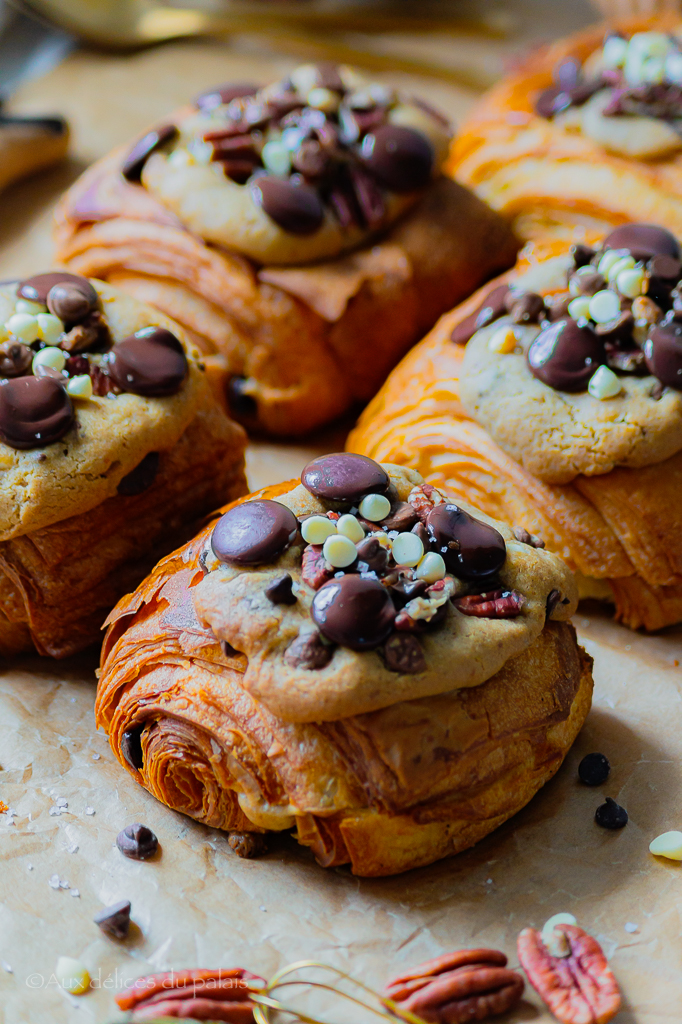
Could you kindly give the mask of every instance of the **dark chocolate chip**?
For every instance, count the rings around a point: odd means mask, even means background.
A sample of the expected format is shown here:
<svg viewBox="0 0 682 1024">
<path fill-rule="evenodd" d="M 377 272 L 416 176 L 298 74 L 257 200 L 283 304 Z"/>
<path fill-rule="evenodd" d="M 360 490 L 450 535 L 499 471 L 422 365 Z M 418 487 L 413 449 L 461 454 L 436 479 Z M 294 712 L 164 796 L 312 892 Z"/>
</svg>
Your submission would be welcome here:
<svg viewBox="0 0 682 1024">
<path fill-rule="evenodd" d="M 251 419 L 256 417 L 258 412 L 257 401 L 253 396 L 246 388 L 248 384 L 247 378 L 239 376 L 233 376 L 228 381 L 226 390 L 228 403 L 230 411 L 235 417 L 245 419 Z"/>
<path fill-rule="evenodd" d="M 122 755 L 128 764 L 137 771 L 141 771 L 144 765 L 144 761 L 141 740 L 142 725 L 138 727 L 124 731 L 122 737 L 120 746 Z"/>
<path fill-rule="evenodd" d="M 327 639 L 356 651 L 365 651 L 380 646 L 391 633 L 396 612 L 395 607 L 386 588 L 377 581 L 355 575 L 346 575 L 331 580 L 320 588 L 313 599 L 311 612 L 313 620 Z"/>
<path fill-rule="evenodd" d="M 429 183 L 434 165 L 434 153 L 430 141 L 420 132 L 408 127 L 386 124 L 378 127 L 363 139 L 360 152 L 361 158 L 368 170 L 386 187 L 398 193 L 409 192 L 423 188 Z"/>
<path fill-rule="evenodd" d="M 130 925 L 131 905 L 130 901 L 122 901 L 100 911 L 95 916 L 93 921 L 103 932 L 111 937 L 121 940 L 127 938 Z"/>
<path fill-rule="evenodd" d="M 617 343 L 624 346 L 630 346 L 634 345 L 632 332 L 634 327 L 634 318 L 630 310 L 626 310 L 621 311 L 618 316 L 608 322 L 596 324 L 595 329 L 596 335 L 605 341 Z"/>
<path fill-rule="evenodd" d="M 607 829 L 614 830 L 623 828 L 628 823 L 628 813 L 623 807 L 619 805 L 610 797 L 606 797 L 605 802 L 596 809 L 595 816 L 595 822 L 600 826 Z"/>
<path fill-rule="evenodd" d="M 397 502 L 392 505 L 388 516 L 381 521 L 381 529 L 386 531 L 395 530 L 402 532 L 410 530 L 418 520 L 418 516 L 413 506 L 407 502 Z"/>
<path fill-rule="evenodd" d="M 664 255 L 679 259 L 681 255 L 679 243 L 673 234 L 664 228 L 652 224 L 636 223 L 622 225 L 613 230 L 603 241 L 603 248 L 628 250 L 635 260 L 647 260 L 655 256 Z"/>
<path fill-rule="evenodd" d="M 605 278 L 596 270 L 589 273 L 576 273 L 571 276 L 570 281 L 577 290 L 576 294 L 591 296 L 606 288 L 607 284 Z"/>
<path fill-rule="evenodd" d="M 82 322 L 98 304 L 98 294 L 89 282 L 84 278 L 82 282 L 63 282 L 54 285 L 48 293 L 46 301 L 48 309 L 51 313 L 58 317 L 67 325 L 71 326 Z"/>
<path fill-rule="evenodd" d="M 26 300 L 46 305 L 49 293 L 53 287 L 59 284 L 68 284 L 81 289 L 85 295 L 94 295 L 93 305 L 97 303 L 97 294 L 87 278 L 61 271 L 57 271 L 36 275 L 20 282 L 17 289 L 17 296 Z"/>
<path fill-rule="evenodd" d="M 506 559 L 506 544 L 500 533 L 491 526 L 473 517 L 453 503 L 443 503 L 431 509 L 427 516 L 426 525 L 432 549 L 441 554 L 449 571 L 461 579 L 472 580 L 486 579 L 500 571 Z"/>
<path fill-rule="evenodd" d="M 134 823 L 121 831 L 117 837 L 116 844 L 120 852 L 130 859 L 145 860 L 154 856 L 158 850 L 159 844 L 156 835 L 147 827 L 139 823 Z"/>
<path fill-rule="evenodd" d="M 284 659 L 291 668 L 300 668 L 306 670 L 317 670 L 327 666 L 333 655 L 333 649 L 331 645 L 324 643 L 318 631 L 301 631 L 285 652 Z"/>
<path fill-rule="evenodd" d="M 578 774 L 580 781 L 587 785 L 592 786 L 600 785 L 604 783 L 608 777 L 610 772 L 610 764 L 605 755 L 597 752 L 586 755 L 581 761 L 578 768 Z"/>
<path fill-rule="evenodd" d="M 421 540 L 425 550 L 428 549 L 429 541 L 428 534 L 425 525 L 420 521 L 409 531 L 413 533 Z"/>
<path fill-rule="evenodd" d="M 0 382 L 0 436 L 7 445 L 18 450 L 43 447 L 62 438 L 73 425 L 75 417 L 72 401 L 59 382 L 49 377 L 24 376 Z"/>
<path fill-rule="evenodd" d="M 211 542 L 214 553 L 222 562 L 238 565 L 252 565 L 275 561 L 291 544 L 298 533 L 298 521 L 290 509 L 278 502 L 266 499 L 245 502 L 232 508 L 219 519 L 214 528 Z"/>
<path fill-rule="evenodd" d="M 571 246 L 569 252 L 574 261 L 574 265 L 576 269 L 589 264 L 595 255 L 595 250 L 581 243 L 576 243 Z"/>
<path fill-rule="evenodd" d="M 317 190 L 307 184 L 296 184 L 292 181 L 265 175 L 256 179 L 251 186 L 254 201 L 261 206 L 266 214 L 286 232 L 303 236 L 312 234 L 320 228 L 324 219 L 324 208 Z"/>
<path fill-rule="evenodd" d="M 579 324 L 571 318 L 566 317 L 554 322 L 540 331 L 528 349 L 527 362 L 534 376 L 552 388 L 567 392 L 583 391 L 598 367 L 606 362 L 604 343 L 589 326 Z"/>
<path fill-rule="evenodd" d="M 654 326 L 650 331 L 644 346 L 644 353 L 647 367 L 654 376 L 665 386 L 669 386 L 682 391 L 682 321 L 671 310 L 662 321 Z"/>
<path fill-rule="evenodd" d="M 391 671 L 404 674 L 415 674 L 426 670 L 426 662 L 422 646 L 414 633 L 401 632 L 391 635 L 384 645 L 383 654 L 387 668 Z"/>
<path fill-rule="evenodd" d="M 264 836 L 260 833 L 231 831 L 228 836 L 228 843 L 230 847 L 240 858 L 247 859 L 252 859 L 261 856 L 267 852 L 267 844 Z"/>
<path fill-rule="evenodd" d="M 272 581 L 265 590 L 265 595 L 272 604 L 276 605 L 280 604 L 287 605 L 291 605 L 296 604 L 297 599 L 292 589 L 293 580 L 289 573 L 286 573 Z"/>
<path fill-rule="evenodd" d="M 565 90 L 569 91 L 577 86 L 581 77 L 581 63 L 576 57 L 570 57 L 559 61 L 553 70 L 553 77 L 556 84 Z"/>
<path fill-rule="evenodd" d="M 375 461 L 362 455 L 346 453 L 335 453 L 316 458 L 305 467 L 301 475 L 301 481 L 305 488 L 315 496 L 325 501 L 356 504 L 365 496 L 371 493 L 386 494 L 390 485 L 390 478 L 384 469 Z"/>
<path fill-rule="evenodd" d="M 123 496 L 133 496 L 144 492 L 154 483 L 158 470 L 160 457 L 158 452 L 149 452 L 135 468 L 122 478 L 117 487 L 117 492 Z"/>
<path fill-rule="evenodd" d="M 18 341 L 5 341 L 0 346 L 0 376 L 11 378 L 22 376 L 30 371 L 34 354 L 33 350 L 28 346 Z"/>
<path fill-rule="evenodd" d="M 164 125 L 149 132 L 133 146 L 123 164 L 121 171 L 124 178 L 133 183 L 139 183 L 145 163 L 152 153 L 177 137 L 179 131 L 175 125 Z"/>
<path fill-rule="evenodd" d="M 258 91 L 259 87 L 249 83 L 229 83 L 206 91 L 195 98 L 194 102 L 197 107 L 202 110 L 208 110 L 218 106 L 230 103 L 232 100 L 255 95 Z"/>
<path fill-rule="evenodd" d="M 359 560 L 367 565 L 369 571 L 373 571 L 380 575 L 385 570 L 388 564 L 388 553 L 376 538 L 368 537 L 356 545 Z"/>
<path fill-rule="evenodd" d="M 188 368 L 186 356 L 178 339 L 168 330 L 156 327 L 149 327 L 140 330 L 116 344 L 107 356 L 107 368 L 109 376 L 124 391 L 148 397 L 159 397 L 177 393 L 185 380 Z"/>
</svg>

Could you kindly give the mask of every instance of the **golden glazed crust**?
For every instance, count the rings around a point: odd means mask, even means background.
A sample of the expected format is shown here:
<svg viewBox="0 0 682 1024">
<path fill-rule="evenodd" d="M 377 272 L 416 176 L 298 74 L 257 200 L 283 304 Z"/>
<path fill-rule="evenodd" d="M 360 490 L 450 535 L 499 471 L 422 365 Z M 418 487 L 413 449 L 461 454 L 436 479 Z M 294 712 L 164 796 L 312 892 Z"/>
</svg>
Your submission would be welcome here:
<svg viewBox="0 0 682 1024">
<path fill-rule="evenodd" d="M 548 120 L 534 113 L 535 97 L 553 83 L 552 71 L 558 62 L 573 55 L 584 61 L 601 46 L 606 29 L 602 26 L 589 28 L 530 57 L 520 70 L 492 89 L 478 104 L 453 145 L 448 171 L 511 221 L 520 238 L 544 238 L 553 233 L 566 234 L 579 225 L 603 235 L 612 227 L 631 220 L 663 224 L 678 236 L 682 236 L 682 149 L 651 160 L 617 155 L 583 133 L 572 132 L 562 117 Z M 663 32 L 680 29 L 680 14 L 660 14 L 653 21 L 640 18 L 609 22 L 609 29 L 627 35 L 641 31 Z M 634 135 L 641 135 L 641 124 Z"/>
<path fill-rule="evenodd" d="M 592 699 L 591 659 L 577 646 L 571 625 L 550 621 L 528 648 L 480 686 L 406 702 L 325 724 L 284 722 L 243 687 L 247 658 L 225 649 L 195 616 L 192 592 L 204 577 L 199 560 L 212 527 L 207 527 L 195 540 L 160 563 L 135 594 L 123 600 L 110 616 L 96 706 L 97 724 L 107 730 L 112 748 L 123 766 L 156 797 L 169 806 L 213 827 L 254 831 L 296 828 L 299 842 L 311 847 L 320 864 L 331 866 L 349 863 L 356 874 L 374 877 L 409 870 L 469 847 L 522 807 L 556 771 L 584 721 Z M 139 729 L 143 766 L 139 771 L 124 756 L 123 733 Z M 262 491 L 262 497 L 279 498 L 288 485 Z"/>
<path fill-rule="evenodd" d="M 496 284 L 512 279 L 510 273 L 485 287 L 442 319 L 430 334 L 406 357 L 364 413 L 348 440 L 349 450 L 416 469 L 428 481 L 457 500 L 468 500 L 491 515 L 537 535 L 583 577 L 601 582 L 600 596 L 610 595 L 616 606 L 616 616 L 628 626 L 653 630 L 682 621 L 682 503 L 682 453 L 640 469 L 618 468 L 599 476 L 578 476 L 568 485 L 545 484 L 495 444 L 486 430 L 472 419 L 460 402 L 459 385 L 465 350 L 450 341 L 453 328 L 476 309 Z"/>
<path fill-rule="evenodd" d="M 225 377 L 239 377 L 244 399 L 233 410 L 247 425 L 278 435 L 300 435 L 334 418 L 358 402 L 367 402 L 399 358 L 431 327 L 439 315 L 493 274 L 512 264 L 517 245 L 504 222 L 467 190 L 443 177 L 430 186 L 421 200 L 381 238 L 335 259 L 296 267 L 258 266 L 244 257 L 212 245 L 192 234 L 143 187 L 128 184 L 119 173 L 125 151 L 119 149 L 90 168 L 64 196 L 56 212 L 56 242 L 59 259 L 74 271 L 104 279 L 164 311 L 183 326 L 204 352 L 218 354 Z"/>
</svg>

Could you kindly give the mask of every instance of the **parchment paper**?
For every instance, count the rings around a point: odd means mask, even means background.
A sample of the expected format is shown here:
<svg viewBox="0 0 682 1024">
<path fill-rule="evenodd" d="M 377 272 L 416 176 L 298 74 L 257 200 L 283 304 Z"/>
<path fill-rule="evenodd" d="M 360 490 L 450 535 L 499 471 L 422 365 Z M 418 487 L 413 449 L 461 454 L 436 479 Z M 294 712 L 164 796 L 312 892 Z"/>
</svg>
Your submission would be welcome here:
<svg viewBox="0 0 682 1024">
<path fill-rule="evenodd" d="M 325 873 L 306 852 L 284 837 L 259 861 L 241 861 L 229 849 L 224 836 L 165 809 L 128 779 L 93 724 L 94 660 L 83 657 L 62 663 L 22 658 L 0 667 L 0 798 L 15 811 L 14 824 L 0 814 L 0 1021 L 4 1024 L 97 1024 L 119 1018 L 112 994 L 138 975 L 171 968 L 242 965 L 266 976 L 293 960 L 312 957 L 346 969 L 378 988 L 395 972 L 444 951 L 473 945 L 504 949 L 514 966 L 516 934 L 527 924 L 539 926 L 557 911 L 569 911 L 602 942 L 624 991 L 625 1003 L 616 1024 L 678 1024 L 682 1018 L 682 867 L 649 855 L 649 840 L 664 830 L 682 827 L 681 787 L 682 711 L 680 700 L 682 629 L 647 638 L 619 628 L 596 609 L 582 610 L 576 621 L 583 641 L 596 660 L 595 708 L 561 772 L 525 810 L 471 852 L 395 879 L 355 880 L 345 868 Z M 292 62 L 215 43 L 186 43 L 126 58 L 77 53 L 47 79 L 27 87 L 15 102 L 15 109 L 64 112 L 75 126 L 72 164 L 13 188 L 1 198 L 0 277 L 50 267 L 49 219 L 54 199 L 85 164 L 193 93 L 223 79 L 261 81 L 287 70 Z M 317 437 L 305 448 L 253 443 L 248 454 L 252 487 L 295 475 L 313 454 L 342 447 L 342 429 Z M 143 821 L 158 834 L 163 852 L 157 860 L 143 864 L 125 860 L 112 845 L 119 830 L 134 821 Z M 64 995 L 51 977 L 58 955 L 78 956 L 89 967 L 96 986 L 82 999 Z M 91 920 L 100 907 L 130 898 L 136 927 L 125 944 L 105 938 Z M 577 783 L 576 767 L 584 753 L 602 750 L 613 764 L 607 785 L 592 790 Z M 623 832 L 607 833 L 593 823 L 594 810 L 607 794 L 626 806 L 631 820 Z M 472 96 L 440 84 L 414 82 L 414 87 L 460 117 Z M 552 1020 L 529 990 L 511 1022 Z M 361 1019 L 341 1009 L 335 1020 L 350 1024 Z"/>
</svg>

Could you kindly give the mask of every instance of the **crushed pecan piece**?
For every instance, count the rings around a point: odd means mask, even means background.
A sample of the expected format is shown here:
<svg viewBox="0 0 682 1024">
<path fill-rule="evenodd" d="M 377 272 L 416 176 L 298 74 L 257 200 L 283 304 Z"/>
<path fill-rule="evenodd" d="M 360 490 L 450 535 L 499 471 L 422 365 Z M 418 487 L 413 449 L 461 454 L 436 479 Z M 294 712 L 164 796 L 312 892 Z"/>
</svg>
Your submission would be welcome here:
<svg viewBox="0 0 682 1024">
<path fill-rule="evenodd" d="M 117 393 L 119 389 L 114 384 L 110 377 L 95 363 L 89 363 L 89 372 L 92 382 L 93 390 L 93 394 L 99 397 L 103 397 L 110 393 Z"/>
<path fill-rule="evenodd" d="M 528 530 L 522 527 L 518 527 L 514 529 L 514 536 L 520 543 L 524 543 L 537 549 L 545 549 L 545 543 L 541 538 L 536 535 L 531 534 Z"/>
<path fill-rule="evenodd" d="M 414 509 L 421 522 L 425 522 L 427 515 L 438 501 L 433 498 L 435 489 L 431 485 L 425 484 L 414 487 L 408 496 L 408 502 Z"/>
<path fill-rule="evenodd" d="M 486 949 L 458 951 L 430 961 L 390 982 L 384 992 L 386 1007 L 396 1016 L 404 1020 L 402 1012 L 414 1014 L 430 1024 L 463 1024 L 474 1021 L 482 1021 L 506 1012 L 519 1003 L 525 984 L 520 974 L 506 967 L 507 958 L 502 952 Z"/>
<path fill-rule="evenodd" d="M 455 605 L 459 611 L 466 615 L 491 618 L 509 618 L 518 616 L 525 604 L 525 597 L 517 591 L 504 591 L 500 589 L 484 593 L 467 595 L 454 600 Z"/>
<path fill-rule="evenodd" d="M 322 545 L 307 545 L 303 552 L 301 573 L 303 582 L 316 591 L 333 576 L 333 570 L 324 557 Z"/>
<path fill-rule="evenodd" d="M 299 634 L 286 650 L 284 657 L 285 662 L 291 667 L 311 670 L 323 668 L 329 663 L 333 654 L 333 648 L 323 642 L 320 634 L 316 631 L 299 632 Z"/>
<path fill-rule="evenodd" d="M 570 945 L 569 956 L 555 957 L 551 955 L 542 941 L 540 932 L 530 928 L 523 929 L 518 939 L 518 953 L 520 962 L 531 984 L 561 1024 L 608 1024 L 621 1006 L 621 997 L 617 983 L 598 942 L 577 925 L 559 924 L 554 927 L 565 935 Z"/>
<path fill-rule="evenodd" d="M 240 857 L 246 859 L 250 859 L 258 857 L 267 852 L 267 844 L 264 836 L 259 833 L 232 831 L 228 837 L 228 843 L 232 850 Z"/>
<path fill-rule="evenodd" d="M 17 377 L 29 373 L 35 353 L 30 347 L 20 342 L 8 340 L 0 344 L 0 375 L 10 378 Z"/>
</svg>

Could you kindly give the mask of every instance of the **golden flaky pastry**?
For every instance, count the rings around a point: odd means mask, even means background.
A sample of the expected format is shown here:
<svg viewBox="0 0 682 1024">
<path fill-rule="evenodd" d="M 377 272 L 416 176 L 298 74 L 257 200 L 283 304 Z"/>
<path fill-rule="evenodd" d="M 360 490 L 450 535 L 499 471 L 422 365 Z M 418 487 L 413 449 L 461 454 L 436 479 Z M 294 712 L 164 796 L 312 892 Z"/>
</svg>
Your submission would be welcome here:
<svg viewBox="0 0 682 1024">
<path fill-rule="evenodd" d="M 450 129 L 440 114 L 377 83 L 364 82 L 348 69 L 306 66 L 284 81 L 260 90 L 223 87 L 172 113 L 168 124 L 157 127 L 133 147 L 120 148 L 90 168 L 64 197 L 55 215 L 58 258 L 74 270 L 109 281 L 166 312 L 185 327 L 203 352 L 214 355 L 223 373 L 232 413 L 248 426 L 279 435 L 300 435 L 372 397 L 394 364 L 442 313 L 493 274 L 511 265 L 517 246 L 506 223 L 468 191 L 442 175 Z"/>
<path fill-rule="evenodd" d="M 53 272 L 1 287 L 0 293 L 0 456 L 0 652 L 7 654 L 34 649 L 61 658 L 98 640 L 103 619 L 117 600 L 141 579 L 157 559 L 191 533 L 192 525 L 222 501 L 245 492 L 243 431 L 226 417 L 210 388 L 199 355 L 178 326 L 158 312 L 107 285 L 63 272 Z"/>
<path fill-rule="evenodd" d="M 491 515 L 509 521 L 521 536 L 533 535 L 558 554 L 580 575 L 581 594 L 614 602 L 618 619 L 634 628 L 658 629 L 682 620 L 682 432 L 680 428 L 682 348 L 678 343 L 679 324 L 671 307 L 680 270 L 678 242 L 666 231 L 651 226 L 627 225 L 610 235 L 617 247 L 609 250 L 604 240 L 575 247 L 567 262 L 568 243 L 527 246 L 515 270 L 496 280 L 446 316 L 394 372 L 364 414 L 348 443 L 357 452 L 409 466 L 456 500 L 466 498 Z M 633 281 L 650 288 L 649 295 L 626 299 L 618 290 Z M 623 308 L 612 321 L 595 322 L 589 310 L 598 315 L 611 304 Z M 678 251 L 665 259 L 644 251 L 652 242 Z M 624 260 L 625 279 L 615 261 Z M 661 268 L 673 278 L 656 277 Z"/>
<path fill-rule="evenodd" d="M 451 173 L 512 222 L 520 238 L 542 238 L 551 233 L 571 232 L 577 224 L 600 233 L 630 220 L 662 223 L 682 237 L 682 139 L 680 135 L 682 67 L 679 46 L 682 24 L 678 11 L 648 19 L 617 20 L 607 26 L 592 27 L 535 53 L 479 102 L 452 148 L 449 166 Z"/>
<path fill-rule="evenodd" d="M 414 472 L 335 454 L 309 464 L 302 478 L 252 495 L 229 507 L 189 545 L 162 561 L 135 593 L 121 601 L 109 618 L 95 715 L 123 766 L 162 802 L 209 825 L 235 831 L 262 832 L 291 829 L 325 867 L 348 863 L 358 875 L 390 875 L 468 848 L 521 808 L 558 768 L 584 720 L 592 700 L 591 660 L 584 654 L 567 619 L 575 607 L 576 591 L 570 574 L 556 557 L 515 540 L 506 527 L 477 512 L 448 504 Z M 339 570 L 345 540 L 361 534 L 354 562 Z M 444 521 L 460 536 L 444 545 Z M 414 567 L 395 565 L 399 547 Z"/>
</svg>

